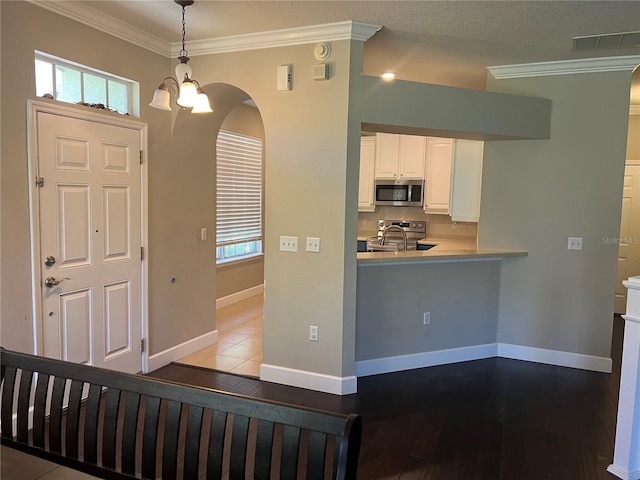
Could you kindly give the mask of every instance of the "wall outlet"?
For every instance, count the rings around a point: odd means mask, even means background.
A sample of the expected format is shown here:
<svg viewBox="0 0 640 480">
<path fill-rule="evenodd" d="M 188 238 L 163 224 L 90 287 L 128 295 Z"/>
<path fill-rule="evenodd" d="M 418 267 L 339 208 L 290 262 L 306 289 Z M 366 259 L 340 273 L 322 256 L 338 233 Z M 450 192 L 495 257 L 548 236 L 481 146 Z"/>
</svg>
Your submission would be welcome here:
<svg viewBox="0 0 640 480">
<path fill-rule="evenodd" d="M 317 342 L 319 339 L 318 326 L 313 326 L 312 324 L 309 328 L 309 340 L 312 341 Z"/>
<path fill-rule="evenodd" d="M 429 325 L 430 323 L 430 312 L 424 312 L 423 315 L 423 325 Z"/>
<path fill-rule="evenodd" d="M 298 252 L 298 237 L 290 236 L 280 236 L 280 251 L 291 252 Z"/>
<path fill-rule="evenodd" d="M 207 228 L 203 227 L 200 232 L 200 237 L 201 241 L 206 241 L 207 239 Z"/>
<path fill-rule="evenodd" d="M 316 252 L 316 253 L 320 252 L 320 238 L 314 237 L 307 237 L 306 240 L 306 251 L 311 252 Z"/>
<path fill-rule="evenodd" d="M 568 237 L 568 249 L 571 250 L 582 250 L 583 237 Z"/>
</svg>

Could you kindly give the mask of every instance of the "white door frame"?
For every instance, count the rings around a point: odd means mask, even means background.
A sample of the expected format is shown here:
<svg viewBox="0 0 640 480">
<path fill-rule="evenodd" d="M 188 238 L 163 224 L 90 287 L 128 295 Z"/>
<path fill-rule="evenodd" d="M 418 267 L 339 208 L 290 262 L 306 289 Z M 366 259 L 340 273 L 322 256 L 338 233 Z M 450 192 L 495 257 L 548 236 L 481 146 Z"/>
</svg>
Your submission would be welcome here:
<svg viewBox="0 0 640 480">
<path fill-rule="evenodd" d="M 43 317 L 41 297 L 41 261 L 39 197 L 39 189 L 36 185 L 36 179 L 39 175 L 38 167 L 37 146 L 38 137 L 37 114 L 42 112 L 92 122 L 138 130 L 140 137 L 140 145 L 143 152 L 140 180 L 141 184 L 140 204 L 141 208 L 141 243 L 146 249 L 141 265 L 141 309 L 142 337 L 147 345 L 142 355 L 141 371 L 146 374 L 149 368 L 148 327 L 148 205 L 148 130 L 147 124 L 122 116 L 102 112 L 87 110 L 87 107 L 77 107 L 38 100 L 27 100 L 28 175 L 29 179 L 29 191 L 31 268 L 33 325 L 33 350 L 36 355 L 43 355 Z"/>
</svg>

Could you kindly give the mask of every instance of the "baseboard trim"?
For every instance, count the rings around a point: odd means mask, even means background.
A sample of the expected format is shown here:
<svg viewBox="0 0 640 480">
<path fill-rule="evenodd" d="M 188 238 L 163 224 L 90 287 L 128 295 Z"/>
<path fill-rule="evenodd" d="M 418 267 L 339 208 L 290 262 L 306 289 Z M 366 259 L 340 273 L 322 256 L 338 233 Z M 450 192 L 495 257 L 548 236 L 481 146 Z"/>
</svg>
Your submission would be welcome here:
<svg viewBox="0 0 640 480">
<path fill-rule="evenodd" d="M 496 357 L 497 353 L 497 344 L 486 344 L 484 345 L 470 346 L 427 352 L 360 361 L 356 361 L 355 371 L 357 377 L 361 377 L 427 367 L 480 359 Z"/>
<path fill-rule="evenodd" d="M 498 357 L 529 361 L 533 362 L 587 370 L 607 373 L 611 373 L 612 369 L 612 358 L 600 357 L 576 353 L 539 348 L 519 345 L 498 343 Z"/>
<path fill-rule="evenodd" d="M 153 371 L 181 358 L 218 342 L 218 331 L 214 330 L 206 333 L 163 351 L 149 357 L 149 371 Z"/>
<path fill-rule="evenodd" d="M 367 360 L 356 361 L 355 371 L 357 377 L 361 377 L 454 363 L 496 357 L 513 359 L 607 373 L 611 373 L 612 367 L 612 362 L 610 358 L 592 356 L 588 355 L 501 343 L 495 343 L 411 354 Z"/>
<path fill-rule="evenodd" d="M 263 284 L 223 297 L 216 299 L 216 309 L 224 307 L 241 301 L 256 295 L 262 294 L 264 291 L 264 285 Z"/>
<path fill-rule="evenodd" d="M 640 480 L 640 470 L 629 472 L 611 463 L 607 469 L 607 471 L 622 480 Z"/>
<path fill-rule="evenodd" d="M 357 392 L 357 376 L 340 377 L 266 364 L 261 364 L 261 370 L 260 379 L 265 381 L 313 390 L 338 395 L 347 395 Z"/>
</svg>

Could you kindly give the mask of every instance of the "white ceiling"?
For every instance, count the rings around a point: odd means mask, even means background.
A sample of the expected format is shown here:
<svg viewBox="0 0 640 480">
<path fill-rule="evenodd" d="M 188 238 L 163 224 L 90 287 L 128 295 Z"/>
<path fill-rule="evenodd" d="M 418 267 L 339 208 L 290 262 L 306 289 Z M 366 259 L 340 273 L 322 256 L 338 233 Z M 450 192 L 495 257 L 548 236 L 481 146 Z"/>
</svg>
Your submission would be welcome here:
<svg viewBox="0 0 640 480">
<path fill-rule="evenodd" d="M 640 1 L 466 1 L 462 0 L 434 1 L 430 0 L 344 1 L 197 0 L 186 12 L 187 50 L 191 41 L 352 20 L 360 22 L 382 25 L 382 29 L 366 42 L 364 73 L 372 75 L 388 70 L 395 70 L 402 79 L 444 84 L 470 88 L 484 88 L 487 66 L 554 61 L 607 56 L 640 55 L 640 47 L 596 50 L 576 52 L 572 50 L 572 37 L 635 31 L 640 30 Z M 166 42 L 179 42 L 181 33 L 181 7 L 172 0 L 92 0 L 54 3 L 98 10 L 104 19 L 111 17 L 127 23 Z"/>
</svg>

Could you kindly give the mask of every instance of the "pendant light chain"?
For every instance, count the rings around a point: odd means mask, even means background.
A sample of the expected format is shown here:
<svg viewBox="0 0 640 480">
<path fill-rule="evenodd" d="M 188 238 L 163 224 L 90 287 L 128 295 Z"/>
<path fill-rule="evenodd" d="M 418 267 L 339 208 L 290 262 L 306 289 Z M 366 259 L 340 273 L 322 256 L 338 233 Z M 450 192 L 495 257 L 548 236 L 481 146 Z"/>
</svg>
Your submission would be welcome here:
<svg viewBox="0 0 640 480">
<path fill-rule="evenodd" d="M 188 57 L 188 53 L 185 47 L 186 28 L 185 15 L 185 7 L 186 6 L 182 5 L 182 48 L 180 52 L 180 56 L 183 57 Z"/>
</svg>

